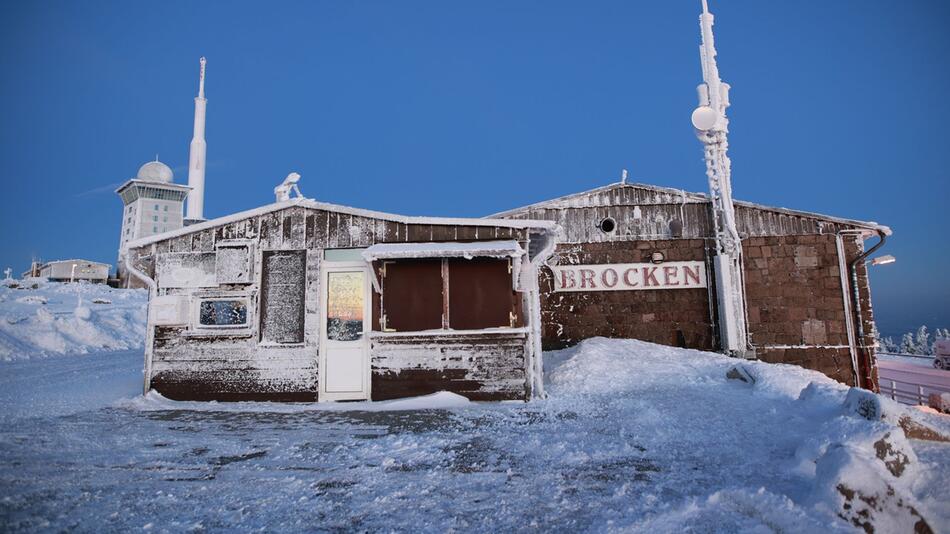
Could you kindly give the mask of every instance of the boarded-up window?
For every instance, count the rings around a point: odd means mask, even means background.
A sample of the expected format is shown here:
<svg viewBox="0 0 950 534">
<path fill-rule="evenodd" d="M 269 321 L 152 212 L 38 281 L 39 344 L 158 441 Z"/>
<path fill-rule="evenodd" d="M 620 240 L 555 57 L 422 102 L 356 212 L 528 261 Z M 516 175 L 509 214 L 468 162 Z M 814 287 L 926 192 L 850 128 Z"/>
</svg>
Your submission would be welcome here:
<svg viewBox="0 0 950 534">
<path fill-rule="evenodd" d="M 382 303 L 384 326 L 387 330 L 408 331 L 448 328 L 456 330 L 470 330 L 521 325 L 518 294 L 513 291 L 508 259 L 477 258 L 473 259 L 447 258 L 440 259 L 398 260 L 385 263 Z"/>
<path fill-rule="evenodd" d="M 187 288 L 210 287 L 217 285 L 215 274 L 216 254 L 212 252 L 185 252 L 183 253 L 164 253 L 158 254 L 156 262 L 156 275 L 160 288 Z"/>
<path fill-rule="evenodd" d="M 304 338 L 305 285 L 306 275 L 306 251 L 265 251 L 262 256 L 261 323 L 261 341 L 272 343 L 302 343 Z"/>
<path fill-rule="evenodd" d="M 443 314 L 442 260 L 438 259 L 429 260 L 408 260 L 385 263 L 385 275 L 383 279 L 383 290 L 382 303 L 385 320 L 385 329 L 399 331 L 415 331 L 442 328 Z"/>
<path fill-rule="evenodd" d="M 251 250 L 249 244 L 237 243 L 218 244 L 216 255 L 216 280 L 218 284 L 248 284 L 252 281 L 251 258 Z"/>
<path fill-rule="evenodd" d="M 468 259 L 448 259 L 449 301 L 449 325 L 451 329 L 462 330 L 513 326 L 512 321 L 515 311 L 515 295 L 512 288 L 512 277 L 509 271 L 509 261 L 505 259 L 479 258 Z"/>
</svg>

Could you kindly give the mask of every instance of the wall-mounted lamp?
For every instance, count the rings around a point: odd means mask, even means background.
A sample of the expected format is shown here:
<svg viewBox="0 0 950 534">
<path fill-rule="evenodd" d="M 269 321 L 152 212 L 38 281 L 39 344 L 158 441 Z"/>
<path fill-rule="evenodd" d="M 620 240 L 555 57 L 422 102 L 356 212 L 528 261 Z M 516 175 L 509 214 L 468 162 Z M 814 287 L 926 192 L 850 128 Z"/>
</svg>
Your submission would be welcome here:
<svg viewBox="0 0 950 534">
<path fill-rule="evenodd" d="M 662 252 L 656 251 L 658 252 L 653 252 L 651 255 L 651 262 L 655 264 L 657 264 L 661 263 L 665 260 L 665 256 Z"/>
<path fill-rule="evenodd" d="M 893 255 L 884 255 L 875 258 L 869 262 L 874 266 L 879 265 L 883 265 L 893 263 L 897 260 Z"/>
</svg>

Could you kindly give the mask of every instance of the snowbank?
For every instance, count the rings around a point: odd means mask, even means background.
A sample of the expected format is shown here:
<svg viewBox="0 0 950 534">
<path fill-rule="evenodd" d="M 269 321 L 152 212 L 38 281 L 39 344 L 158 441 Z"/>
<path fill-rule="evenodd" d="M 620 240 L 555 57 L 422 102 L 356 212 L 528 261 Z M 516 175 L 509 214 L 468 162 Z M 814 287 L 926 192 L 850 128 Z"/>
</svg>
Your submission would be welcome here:
<svg viewBox="0 0 950 534">
<path fill-rule="evenodd" d="M 946 417 L 925 415 L 879 395 L 840 384 L 819 373 L 794 366 L 739 361 L 716 354 L 659 346 L 639 341 L 596 338 L 585 341 L 575 347 L 551 354 L 550 391 L 552 397 L 567 395 L 598 396 L 651 390 L 684 391 L 680 410 L 655 415 L 687 433 L 696 431 L 680 424 L 695 417 L 695 395 L 684 394 L 689 388 L 716 388 L 715 396 L 745 398 L 750 408 L 732 413 L 736 425 L 726 431 L 743 433 L 742 419 L 754 417 L 749 411 L 769 410 L 777 440 L 787 440 L 793 458 L 780 459 L 799 487 L 781 496 L 762 488 L 740 487 L 720 490 L 703 499 L 692 499 L 683 507 L 625 526 L 637 531 L 681 531 L 716 524 L 729 530 L 747 530 L 764 527 L 773 531 L 850 530 L 849 526 L 881 532 L 926 532 L 946 523 L 948 511 L 942 490 L 932 490 L 950 475 L 950 464 L 930 465 L 924 468 L 900 425 L 904 417 L 940 430 L 946 430 Z M 760 462 L 752 458 L 761 452 L 744 447 L 734 452 L 749 459 L 749 465 Z M 729 372 L 738 366 L 742 373 Z"/>
<path fill-rule="evenodd" d="M 905 416 L 930 424 L 944 417 L 924 414 L 797 367 L 735 360 L 714 354 L 664 347 L 638 341 L 591 339 L 573 348 L 545 354 L 548 399 L 526 403 L 472 403 L 452 393 L 377 403 L 298 404 L 174 402 L 155 394 L 135 397 L 141 385 L 142 351 L 104 352 L 81 358 L 39 358 L 2 364 L 0 390 L 0 512 L 7 530 L 132 530 L 298 531 L 312 529 L 351 531 L 493 532 L 552 531 L 605 532 L 862 532 L 868 524 L 878 532 L 941 531 L 950 521 L 946 482 L 950 477 L 950 444 L 907 439 L 899 424 Z"/>
<path fill-rule="evenodd" d="M 124 350 L 142 347 L 144 338 L 147 300 L 147 292 L 143 290 L 114 289 L 103 285 L 82 283 L 71 284 L 48 282 L 43 279 L 28 279 L 13 283 L 0 284 L 0 360 L 15 360 L 54 355 L 81 354 L 106 350 Z"/>
</svg>

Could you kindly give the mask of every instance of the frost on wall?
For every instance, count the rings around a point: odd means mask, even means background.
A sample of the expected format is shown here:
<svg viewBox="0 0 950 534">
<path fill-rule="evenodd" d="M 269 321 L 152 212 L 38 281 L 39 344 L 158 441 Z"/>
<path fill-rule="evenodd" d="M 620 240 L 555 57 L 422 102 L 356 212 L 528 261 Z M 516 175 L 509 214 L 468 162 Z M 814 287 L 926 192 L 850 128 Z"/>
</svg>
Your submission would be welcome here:
<svg viewBox="0 0 950 534">
<path fill-rule="evenodd" d="M 302 343 L 304 339 L 304 316 L 306 269 L 306 251 L 272 251 L 263 254 L 261 301 L 262 316 L 261 321 L 261 341 L 272 343 Z"/>
<path fill-rule="evenodd" d="M 156 273 L 159 285 L 163 288 L 186 288 L 213 287 L 217 285 L 215 274 L 216 253 L 183 252 L 185 253 L 165 253 L 157 255 L 156 266 Z"/>
<path fill-rule="evenodd" d="M 248 245 L 235 245 L 219 246 L 217 250 L 216 265 L 216 275 L 217 283 L 222 284 L 231 284 L 251 283 L 250 254 L 250 249 Z"/>
</svg>

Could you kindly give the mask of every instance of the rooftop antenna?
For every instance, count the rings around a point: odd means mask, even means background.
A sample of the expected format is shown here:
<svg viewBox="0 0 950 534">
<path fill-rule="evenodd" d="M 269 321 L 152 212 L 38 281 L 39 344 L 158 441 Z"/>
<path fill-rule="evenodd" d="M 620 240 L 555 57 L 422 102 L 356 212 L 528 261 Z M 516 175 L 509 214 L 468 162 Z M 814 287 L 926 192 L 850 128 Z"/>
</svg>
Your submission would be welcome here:
<svg viewBox="0 0 950 534">
<path fill-rule="evenodd" d="M 187 198 L 186 225 L 205 220 L 203 216 L 203 205 L 207 147 L 205 139 L 205 124 L 207 100 L 204 95 L 204 90 L 206 66 L 206 59 L 202 56 L 199 60 L 200 67 L 199 74 L 199 86 L 198 95 L 195 99 L 195 107 L 193 137 L 190 147 L 188 184 L 191 188 Z"/>
<path fill-rule="evenodd" d="M 622 177 L 621 184 L 627 184 L 628 174 L 628 173 L 627 169 L 622 169 Z"/>
<path fill-rule="evenodd" d="M 297 184 L 302 176 L 295 172 L 291 172 L 284 180 L 283 182 L 274 188 L 274 193 L 276 198 L 276 202 L 285 202 L 291 200 L 290 194 L 295 191 L 296 197 L 301 199 L 302 195 Z"/>
<path fill-rule="evenodd" d="M 741 242 L 736 226 L 731 184 L 731 163 L 727 154 L 728 146 L 728 122 L 726 111 L 730 104 L 728 97 L 730 86 L 719 78 L 713 32 L 714 17 L 708 10 L 707 0 L 702 0 L 702 13 L 700 17 L 701 39 L 700 52 L 703 81 L 697 88 L 699 105 L 693 112 L 691 118 L 697 137 L 704 146 L 704 156 L 712 206 L 716 254 L 713 258 L 716 280 L 721 344 L 723 352 L 744 357 L 755 356 L 750 353 L 748 341 L 745 297 L 742 277 Z"/>
</svg>

